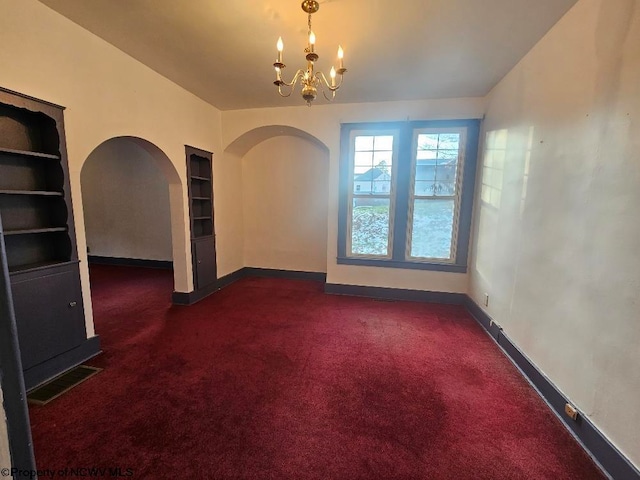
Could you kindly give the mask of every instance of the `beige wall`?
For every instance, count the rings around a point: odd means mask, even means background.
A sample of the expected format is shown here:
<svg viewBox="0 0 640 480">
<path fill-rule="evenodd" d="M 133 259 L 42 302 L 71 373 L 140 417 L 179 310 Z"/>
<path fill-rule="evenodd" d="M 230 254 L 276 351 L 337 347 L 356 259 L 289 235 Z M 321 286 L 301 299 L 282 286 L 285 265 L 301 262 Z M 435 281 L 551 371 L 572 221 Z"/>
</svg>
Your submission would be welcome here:
<svg viewBox="0 0 640 480">
<path fill-rule="evenodd" d="M 5 411 L 3 405 L 3 397 L 2 390 L 0 387 L 0 469 L 5 468 L 11 468 L 11 459 L 9 449 L 9 445 L 7 431 L 6 416 Z"/>
<path fill-rule="evenodd" d="M 214 155 L 213 161 L 214 169 L 214 216 L 216 240 L 217 272 L 219 278 L 223 276 L 234 272 L 244 267 L 244 249 L 243 245 L 244 239 L 243 204 L 242 171 L 242 156 L 226 152 L 220 155 Z"/>
<path fill-rule="evenodd" d="M 392 121 L 433 119 L 482 118 L 485 106 L 484 99 L 468 98 L 463 99 L 429 100 L 414 102 L 390 102 L 370 104 L 356 104 L 314 105 L 311 109 L 305 106 L 227 111 L 222 113 L 223 122 L 222 141 L 225 148 L 247 133 L 266 126 L 281 126 L 285 129 L 291 127 L 301 130 L 314 137 L 329 149 L 329 184 L 327 200 L 327 243 L 326 260 L 327 282 L 332 283 L 453 292 L 467 292 L 468 276 L 463 274 L 341 265 L 337 263 L 338 172 L 341 123 L 375 121 Z"/>
<path fill-rule="evenodd" d="M 638 293 L 640 289 L 640 224 L 638 213 L 640 202 L 640 0 L 581 0 L 491 93 L 485 122 L 486 140 L 481 182 L 485 184 L 476 201 L 475 252 L 471 270 L 470 293 L 480 305 L 485 291 L 491 298 L 487 311 L 522 350 L 636 465 L 640 467 L 640 331 Z"/>
<path fill-rule="evenodd" d="M 245 266 L 316 272 L 326 272 L 327 232 L 327 202 L 329 159 L 327 151 L 311 141 L 293 136 L 277 136 L 261 142 L 249 151 L 242 159 L 244 238 L 244 262 Z"/>
<path fill-rule="evenodd" d="M 189 144 L 215 153 L 220 151 L 220 112 L 216 109 L 35 0 L 0 0 L 0 66 L 0 86 L 66 106 L 65 121 L 70 168 L 72 199 L 75 212 L 88 333 L 92 335 L 93 331 L 86 259 L 86 246 L 80 185 L 80 172 L 84 161 L 97 146 L 113 137 L 132 136 L 144 139 L 159 147 L 174 164 L 180 181 L 170 186 L 171 209 L 174 247 L 175 287 L 177 291 L 190 292 L 193 286 L 190 249 L 188 243 L 188 206 L 186 197 L 184 144 Z M 221 229 L 220 255 L 225 256 L 224 248 L 239 239 L 227 239 L 228 229 Z M 227 205 L 223 195 L 215 209 L 223 212 Z"/>
<path fill-rule="evenodd" d="M 90 154 L 82 169 L 81 182 L 86 237 L 89 254 L 97 256 L 158 260 L 172 260 L 171 225 L 168 181 L 149 152 L 129 139 L 113 139 L 101 145 Z"/>
</svg>

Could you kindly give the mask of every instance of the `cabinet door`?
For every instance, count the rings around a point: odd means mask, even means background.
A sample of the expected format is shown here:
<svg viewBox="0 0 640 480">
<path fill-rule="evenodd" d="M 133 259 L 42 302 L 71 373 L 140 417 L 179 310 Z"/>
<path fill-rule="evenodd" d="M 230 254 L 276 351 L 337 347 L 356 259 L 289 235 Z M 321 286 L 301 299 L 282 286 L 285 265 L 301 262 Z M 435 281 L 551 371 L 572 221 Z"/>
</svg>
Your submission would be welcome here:
<svg viewBox="0 0 640 480">
<path fill-rule="evenodd" d="M 30 279 L 12 281 L 12 291 L 23 369 L 27 369 L 80 345 L 86 338 L 79 274 L 77 268 Z"/>
<path fill-rule="evenodd" d="M 194 264 L 196 288 L 200 289 L 214 283 L 217 277 L 216 266 L 215 237 L 207 237 L 193 242 Z"/>
</svg>

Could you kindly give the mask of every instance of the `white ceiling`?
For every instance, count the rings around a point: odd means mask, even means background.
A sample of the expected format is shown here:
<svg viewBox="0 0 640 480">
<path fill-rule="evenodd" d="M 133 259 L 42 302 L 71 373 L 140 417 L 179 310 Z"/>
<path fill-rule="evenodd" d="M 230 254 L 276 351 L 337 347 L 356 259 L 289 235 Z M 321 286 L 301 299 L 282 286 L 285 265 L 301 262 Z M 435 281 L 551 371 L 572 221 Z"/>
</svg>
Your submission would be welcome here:
<svg viewBox="0 0 640 480">
<path fill-rule="evenodd" d="M 484 96 L 577 1 L 570 0 L 320 0 L 320 11 L 313 15 L 313 29 L 317 37 L 318 65 L 327 75 L 340 43 L 345 51 L 345 81 L 337 96 L 337 102 L 366 102 L 476 96 Z M 276 39 L 281 35 L 284 41 L 285 80 L 305 64 L 303 50 L 306 45 L 307 19 L 298 0 L 39 0 L 213 105 L 223 110 L 305 104 L 297 92 L 286 100 L 277 96 L 272 64 L 276 59 Z"/>
</svg>

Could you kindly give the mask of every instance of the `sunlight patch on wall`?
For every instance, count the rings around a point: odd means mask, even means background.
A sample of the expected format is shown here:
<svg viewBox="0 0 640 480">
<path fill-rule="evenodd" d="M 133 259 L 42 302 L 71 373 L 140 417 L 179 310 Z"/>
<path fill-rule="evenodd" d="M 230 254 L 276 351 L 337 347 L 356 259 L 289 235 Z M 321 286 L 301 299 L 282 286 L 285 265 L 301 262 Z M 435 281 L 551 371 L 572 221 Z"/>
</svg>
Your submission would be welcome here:
<svg viewBox="0 0 640 480">
<path fill-rule="evenodd" d="M 505 129 L 488 132 L 486 136 L 484 157 L 482 175 L 481 198 L 482 202 L 499 210 L 501 203 L 505 161 L 507 145 L 508 131 Z"/>
<path fill-rule="evenodd" d="M 520 217 L 522 218 L 524 211 L 525 204 L 527 193 L 528 179 L 529 181 L 530 163 L 535 129 L 532 125 L 529 129 L 529 134 L 525 156 L 524 170 L 523 174 L 522 187 L 521 199 L 520 208 Z"/>
</svg>

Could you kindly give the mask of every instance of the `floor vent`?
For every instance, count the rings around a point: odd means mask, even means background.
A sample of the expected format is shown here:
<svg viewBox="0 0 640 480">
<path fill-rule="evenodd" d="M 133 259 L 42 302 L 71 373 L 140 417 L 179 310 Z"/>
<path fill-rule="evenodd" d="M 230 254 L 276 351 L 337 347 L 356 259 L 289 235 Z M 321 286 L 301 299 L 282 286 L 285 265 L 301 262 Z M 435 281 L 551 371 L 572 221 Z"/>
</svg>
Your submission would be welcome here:
<svg viewBox="0 0 640 480">
<path fill-rule="evenodd" d="M 103 369 L 84 365 L 81 365 L 53 379 L 28 393 L 27 397 L 29 404 L 44 405 L 57 398 L 89 378 L 99 373 Z"/>
</svg>

